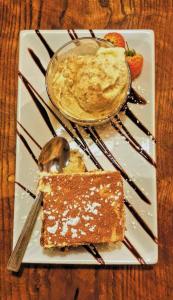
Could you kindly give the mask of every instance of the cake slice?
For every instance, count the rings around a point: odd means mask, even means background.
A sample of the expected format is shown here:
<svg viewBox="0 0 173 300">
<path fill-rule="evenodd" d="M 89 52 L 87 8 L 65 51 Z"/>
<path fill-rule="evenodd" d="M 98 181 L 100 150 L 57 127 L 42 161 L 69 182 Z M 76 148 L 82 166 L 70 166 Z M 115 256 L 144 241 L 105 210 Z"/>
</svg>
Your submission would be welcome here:
<svg viewBox="0 0 173 300">
<path fill-rule="evenodd" d="M 45 248 L 83 245 L 90 243 L 106 243 L 119 241 L 123 240 L 125 224 L 124 217 L 123 184 L 121 176 L 118 172 L 111 172 L 99 171 L 97 172 L 89 172 L 77 174 L 57 174 L 45 176 L 42 177 L 39 184 L 39 189 L 44 192 L 43 203 L 43 219 L 41 239 L 41 245 Z"/>
</svg>

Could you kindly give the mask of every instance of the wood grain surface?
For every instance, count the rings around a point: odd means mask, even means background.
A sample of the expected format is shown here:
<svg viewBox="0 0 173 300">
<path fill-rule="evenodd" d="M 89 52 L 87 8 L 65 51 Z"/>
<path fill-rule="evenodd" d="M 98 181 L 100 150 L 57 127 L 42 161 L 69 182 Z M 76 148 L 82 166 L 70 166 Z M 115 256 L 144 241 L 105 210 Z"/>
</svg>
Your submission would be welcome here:
<svg viewBox="0 0 173 300">
<path fill-rule="evenodd" d="M 173 299 L 173 245 L 172 241 L 173 227 L 173 97 L 173 2 L 169 0 L 91 0 L 61 0 L 57 1 L 53 0 L 0 0 L 0 299 L 4 300 L 8 299 L 21 300 L 29 299 L 54 300 L 69 300 L 78 299 L 82 300 L 95 299 L 104 300 L 122 299 L 169 300 Z M 24 29 L 35 29 L 37 28 L 46 29 L 69 28 L 85 28 L 154 29 L 156 39 L 156 118 L 157 122 L 158 198 L 159 242 L 159 263 L 152 267 L 134 266 L 114 267 L 106 267 L 36 266 L 26 265 L 17 276 L 6 270 L 7 261 L 11 252 L 13 221 L 14 180 L 15 164 L 16 116 L 17 84 L 18 56 L 18 46 L 19 30 Z"/>
</svg>

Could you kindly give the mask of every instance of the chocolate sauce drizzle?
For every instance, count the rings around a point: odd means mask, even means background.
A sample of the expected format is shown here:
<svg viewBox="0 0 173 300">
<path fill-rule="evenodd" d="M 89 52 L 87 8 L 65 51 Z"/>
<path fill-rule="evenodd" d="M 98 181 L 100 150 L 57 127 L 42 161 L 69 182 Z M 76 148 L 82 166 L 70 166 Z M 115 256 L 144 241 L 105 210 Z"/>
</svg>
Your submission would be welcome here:
<svg viewBox="0 0 173 300">
<path fill-rule="evenodd" d="M 28 48 L 28 50 L 31 56 L 35 63 L 43 74 L 45 76 L 46 75 L 46 71 L 41 62 L 39 58 L 34 52 L 32 49 Z"/>
<path fill-rule="evenodd" d="M 56 136 L 56 133 L 51 123 L 47 112 L 43 105 L 42 105 L 38 99 L 35 95 L 33 89 L 32 90 L 31 85 L 27 80 L 22 74 L 19 70 L 18 74 L 21 79 L 22 80 L 30 95 L 36 106 L 42 117 L 45 121 L 49 129 L 53 136 Z"/>
<path fill-rule="evenodd" d="M 149 163 L 155 167 L 156 167 L 156 163 L 155 162 L 149 155 L 141 146 L 133 137 L 121 121 L 116 115 L 115 119 L 118 121 L 116 123 L 113 119 L 111 122 L 111 125 L 118 131 L 121 136 L 125 137 L 125 139 L 138 153 L 146 159 Z M 123 130 L 124 130 L 125 134 L 123 132 L 120 128 L 119 126 L 120 124 Z"/>
<path fill-rule="evenodd" d="M 36 164 L 38 164 L 38 161 L 29 145 L 26 140 L 22 134 L 18 132 L 18 131 L 17 129 L 17 134 L 20 138 L 27 150 L 32 157 Z"/>
<path fill-rule="evenodd" d="M 144 105 L 147 104 L 147 101 L 140 95 L 135 91 L 133 87 L 131 87 L 130 92 L 127 98 L 127 102 L 135 104 L 140 104 Z"/>
<path fill-rule="evenodd" d="M 89 29 L 90 33 L 93 38 L 97 38 L 96 37 L 92 29 Z"/>
<path fill-rule="evenodd" d="M 142 257 L 141 256 L 136 249 L 127 238 L 126 236 L 123 241 L 123 243 L 130 251 L 137 259 L 141 265 L 147 264 L 146 263 Z"/>
<path fill-rule="evenodd" d="M 78 37 L 74 29 L 72 29 L 73 34 L 76 40 L 77 38 L 78 40 Z"/>
<path fill-rule="evenodd" d="M 76 39 L 73 32 L 71 33 L 72 32 L 68 29 L 67 31 L 71 39 L 74 40 Z M 74 30 L 73 29 L 73 31 L 74 31 Z M 77 38 L 78 38 L 78 37 L 77 36 Z"/>
<path fill-rule="evenodd" d="M 151 138 L 155 143 L 156 141 L 153 135 L 152 134 L 132 112 L 129 108 L 128 105 L 128 103 L 138 104 L 142 105 L 146 105 L 147 103 L 148 102 L 131 87 L 130 92 L 127 98 L 127 102 L 126 103 L 122 109 L 122 111 L 125 111 L 126 116 L 128 116 L 131 120 L 132 121 L 137 125 L 140 130 L 144 132 L 147 136 L 151 137 Z"/>
<path fill-rule="evenodd" d="M 23 130 L 30 138 L 37 146 L 41 151 L 42 148 L 38 143 L 31 135 L 23 126 L 18 120 L 17 122 Z"/>
<path fill-rule="evenodd" d="M 41 63 L 39 58 L 34 52 L 32 49 L 28 48 L 28 50 L 32 58 L 35 62 L 39 68 L 41 72 L 42 72 L 44 76 L 46 75 L 46 71 L 42 64 Z"/>
<path fill-rule="evenodd" d="M 39 38 L 45 47 L 50 57 L 51 58 L 54 54 L 54 52 L 48 44 L 44 37 L 42 35 L 39 30 L 35 30 L 36 33 Z"/>
<path fill-rule="evenodd" d="M 93 255 L 95 259 L 100 263 L 98 264 L 105 265 L 105 263 L 103 259 L 100 255 L 96 248 L 93 244 L 89 244 L 91 245 L 85 245 L 83 246 L 87 251 Z"/>
<path fill-rule="evenodd" d="M 129 202 L 127 199 L 124 199 L 124 203 L 129 210 L 133 215 L 139 223 L 141 226 L 152 239 L 155 243 L 158 243 L 158 239 L 157 236 L 156 238 L 154 234 L 145 222 L 138 213 L 135 209 Z"/>
<path fill-rule="evenodd" d="M 103 170 L 102 166 L 100 164 L 96 159 L 95 157 L 90 150 L 90 148 L 88 146 L 86 142 L 82 136 L 76 124 L 72 122 L 70 122 L 71 125 L 75 131 L 77 135 L 83 144 L 86 150 L 87 149 L 89 151 L 90 151 L 90 159 L 92 156 L 92 159 L 95 163 L 95 165 L 98 169 Z"/>
<path fill-rule="evenodd" d="M 16 184 L 21 188 L 27 193 L 34 199 L 36 198 L 36 195 L 34 194 L 27 188 L 20 183 L 16 181 L 15 180 L 15 184 Z"/>
<path fill-rule="evenodd" d="M 123 177 L 128 183 L 135 191 L 141 199 L 145 202 L 149 204 L 151 204 L 150 200 L 144 194 L 135 183 L 127 174 L 124 169 L 123 169 L 115 158 L 105 144 L 94 127 L 91 128 L 85 127 L 85 130 L 86 132 L 95 143 L 102 152 L 116 169 L 120 172 Z"/>
<path fill-rule="evenodd" d="M 141 121 L 139 121 L 139 120 L 129 108 L 127 105 L 124 108 L 124 109 L 126 116 L 128 116 L 131 120 L 132 121 L 136 124 L 135 125 L 148 136 L 151 137 L 151 138 L 156 144 L 156 141 L 154 137 L 148 129 L 143 125 Z"/>
</svg>

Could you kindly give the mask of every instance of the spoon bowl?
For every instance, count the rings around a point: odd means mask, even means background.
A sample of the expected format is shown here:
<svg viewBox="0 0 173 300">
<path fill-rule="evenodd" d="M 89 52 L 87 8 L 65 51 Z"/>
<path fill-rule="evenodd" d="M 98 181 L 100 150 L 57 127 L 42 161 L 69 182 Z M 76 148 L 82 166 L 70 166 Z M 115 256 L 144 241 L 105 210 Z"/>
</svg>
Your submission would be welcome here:
<svg viewBox="0 0 173 300">
<path fill-rule="evenodd" d="M 43 147 L 38 159 L 38 166 L 40 170 L 40 171 L 51 172 L 61 172 L 62 168 L 65 166 L 69 159 L 70 153 L 70 148 L 68 143 L 66 139 L 62 137 L 54 137 L 47 143 Z"/>
</svg>

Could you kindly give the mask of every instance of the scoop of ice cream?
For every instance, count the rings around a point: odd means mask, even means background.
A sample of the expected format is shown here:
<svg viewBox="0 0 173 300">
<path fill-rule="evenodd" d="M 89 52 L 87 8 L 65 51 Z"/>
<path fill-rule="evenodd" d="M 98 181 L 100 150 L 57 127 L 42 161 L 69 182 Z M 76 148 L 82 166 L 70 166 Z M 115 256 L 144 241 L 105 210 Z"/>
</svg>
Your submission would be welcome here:
<svg viewBox="0 0 173 300">
<path fill-rule="evenodd" d="M 121 93 L 123 88 L 126 86 L 128 78 L 127 66 L 125 62 L 124 49 L 122 48 L 101 48 L 97 51 L 96 56 L 83 57 L 83 62 L 82 66 L 78 71 L 76 75 L 76 84 L 74 94 L 78 102 L 82 109 L 88 112 L 98 111 L 102 111 L 107 108 L 111 107 L 113 103 L 116 99 Z"/>
<path fill-rule="evenodd" d="M 51 94 L 58 107 L 67 114 L 77 118 L 81 117 L 81 119 L 92 119 L 101 117 L 108 115 L 111 111 L 119 108 L 125 97 L 127 91 L 128 81 L 128 68 L 125 60 L 124 49 L 119 47 L 113 48 L 104 48 L 100 47 L 97 51 L 95 55 L 68 55 L 60 59 L 55 66 L 51 76 Z"/>
</svg>

